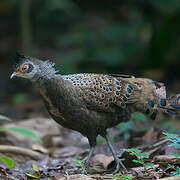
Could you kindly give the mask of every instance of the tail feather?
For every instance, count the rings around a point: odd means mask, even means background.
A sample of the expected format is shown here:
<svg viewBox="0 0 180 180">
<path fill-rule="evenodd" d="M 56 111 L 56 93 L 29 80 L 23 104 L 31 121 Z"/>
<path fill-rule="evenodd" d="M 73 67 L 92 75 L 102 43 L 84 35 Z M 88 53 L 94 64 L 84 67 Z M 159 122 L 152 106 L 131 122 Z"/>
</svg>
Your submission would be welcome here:
<svg viewBox="0 0 180 180">
<path fill-rule="evenodd" d="M 180 115 L 180 94 L 176 94 L 176 95 L 170 97 L 166 99 L 166 100 L 165 106 L 162 106 L 161 102 L 160 105 L 161 103 L 161 108 L 165 109 L 168 113 L 175 115 Z"/>
<path fill-rule="evenodd" d="M 171 104 L 170 106 L 175 109 L 179 109 L 180 111 L 180 103 L 179 105 L 175 104 Z"/>
<path fill-rule="evenodd" d="M 168 113 L 172 115 L 179 115 L 178 112 L 171 110 L 167 110 Z"/>
</svg>

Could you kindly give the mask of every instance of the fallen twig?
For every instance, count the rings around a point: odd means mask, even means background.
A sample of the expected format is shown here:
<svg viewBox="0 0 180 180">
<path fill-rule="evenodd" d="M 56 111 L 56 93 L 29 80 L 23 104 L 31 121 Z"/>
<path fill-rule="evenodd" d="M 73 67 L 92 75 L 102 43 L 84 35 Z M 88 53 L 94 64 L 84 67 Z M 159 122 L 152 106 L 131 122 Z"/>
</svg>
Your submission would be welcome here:
<svg viewBox="0 0 180 180">
<path fill-rule="evenodd" d="M 35 160 L 40 160 L 42 155 L 40 154 L 42 153 L 36 152 L 34 151 L 29 149 L 15 146 L 7 145 L 0 145 L 0 152 L 3 153 L 11 153 L 21 155 L 28 156 Z"/>
</svg>

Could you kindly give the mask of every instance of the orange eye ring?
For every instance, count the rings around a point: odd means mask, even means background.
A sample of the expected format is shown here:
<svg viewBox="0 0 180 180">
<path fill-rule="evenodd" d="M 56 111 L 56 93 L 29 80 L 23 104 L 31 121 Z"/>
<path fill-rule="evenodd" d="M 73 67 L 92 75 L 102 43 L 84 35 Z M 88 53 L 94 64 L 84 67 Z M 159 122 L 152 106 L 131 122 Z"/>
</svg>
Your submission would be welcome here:
<svg viewBox="0 0 180 180">
<path fill-rule="evenodd" d="M 29 67 L 29 65 L 27 64 L 22 65 L 19 69 L 19 72 L 23 73 L 28 71 Z"/>
</svg>

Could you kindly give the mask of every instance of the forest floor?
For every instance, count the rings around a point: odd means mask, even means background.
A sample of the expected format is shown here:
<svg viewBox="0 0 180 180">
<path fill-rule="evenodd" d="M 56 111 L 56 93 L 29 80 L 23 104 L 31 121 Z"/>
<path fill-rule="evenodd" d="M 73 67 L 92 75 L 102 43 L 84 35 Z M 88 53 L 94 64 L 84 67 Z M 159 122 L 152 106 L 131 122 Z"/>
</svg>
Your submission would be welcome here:
<svg viewBox="0 0 180 180">
<path fill-rule="evenodd" d="M 6 106 L 3 110 L 4 113 L 5 111 L 20 112 L 22 118 L 13 118 L 13 121 L 1 121 L 1 128 L 11 129 L 14 128 L 26 128 L 35 132 L 41 140 L 40 142 L 16 132 L 10 131 L 2 131 L 0 137 L 0 156 L 5 156 L 13 159 L 15 163 L 14 167 L 11 169 L 6 165 L 0 161 L 0 179 L 4 180 L 9 179 L 17 179 L 21 180 L 30 179 L 39 179 L 46 180 L 50 179 L 55 180 L 68 180 L 79 179 L 90 180 L 94 179 L 98 180 L 105 179 L 128 179 L 126 180 L 135 179 L 170 179 L 180 179 L 180 156 L 175 156 L 179 151 L 180 144 L 179 136 L 164 135 L 163 132 L 171 132 L 178 134 L 178 129 L 180 129 L 180 123 L 179 119 L 172 117 L 168 117 L 165 115 L 160 115 L 156 121 L 145 120 L 141 115 L 135 116 L 128 123 L 123 123 L 116 127 L 109 130 L 113 140 L 115 148 L 120 158 L 127 169 L 128 170 L 122 170 L 115 174 L 113 174 L 113 170 L 115 167 L 115 162 L 103 138 L 99 137 L 97 140 L 98 144 L 97 146 L 89 168 L 85 171 L 83 163 L 87 157 L 89 150 L 87 138 L 83 137 L 80 133 L 63 128 L 54 121 L 45 113 L 37 110 L 32 112 L 28 109 L 41 109 L 42 104 L 38 102 L 35 102 L 29 105 L 25 104 L 20 105 L 13 110 L 12 107 Z"/>
</svg>

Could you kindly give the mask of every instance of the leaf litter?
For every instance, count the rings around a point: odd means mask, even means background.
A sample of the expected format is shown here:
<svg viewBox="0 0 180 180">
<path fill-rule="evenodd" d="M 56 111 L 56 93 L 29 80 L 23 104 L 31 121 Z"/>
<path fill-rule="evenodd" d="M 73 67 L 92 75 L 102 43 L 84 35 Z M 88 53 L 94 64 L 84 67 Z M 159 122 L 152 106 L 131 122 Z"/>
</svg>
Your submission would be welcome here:
<svg viewBox="0 0 180 180">
<path fill-rule="evenodd" d="M 41 153 L 40 160 L 32 160 L 32 158 L 25 155 L 18 155 L 12 152 L 6 153 L 0 151 L 0 155 L 9 157 L 13 159 L 15 164 L 12 169 L 0 162 L 0 178 L 19 179 L 53 179 L 57 180 L 70 179 L 141 179 L 159 179 L 167 177 L 172 177 L 176 178 L 180 173 L 180 157 L 170 155 L 170 153 L 179 153 L 179 149 L 173 146 L 168 146 L 173 143 L 166 137 L 168 136 L 163 135 L 162 130 L 158 128 L 152 128 L 148 130 L 141 129 L 137 130 L 138 128 L 134 130 L 130 129 L 125 132 L 128 133 L 130 138 L 127 140 L 122 140 L 122 133 L 120 133 L 118 127 L 111 130 L 115 136 L 116 141 L 115 143 L 115 148 L 119 153 L 119 158 L 124 159 L 123 163 L 127 167 L 127 171 L 121 171 L 117 174 L 113 176 L 112 171 L 115 166 L 115 162 L 106 144 L 102 141 L 97 147 L 89 168 L 87 170 L 86 174 L 82 174 L 83 164 L 88 154 L 88 144 L 85 138 L 76 132 L 59 127 L 59 130 L 53 135 L 52 131 L 46 127 L 44 127 L 47 131 L 42 133 L 38 132 L 38 126 L 42 125 L 37 123 L 36 126 L 37 131 L 42 140 L 42 144 L 32 139 L 27 141 L 22 138 L 23 141 L 14 139 L 14 145 L 22 148 L 22 141 L 24 147 L 28 148 L 33 151 Z M 6 138 L 11 139 L 15 138 L 14 135 L 10 135 L 7 131 L 4 136 L 4 142 Z M 131 154 L 127 151 L 132 148 L 137 150 L 135 154 Z M 32 120 L 24 120 L 23 125 L 25 121 L 31 128 L 29 121 L 35 122 Z M 45 124 L 50 125 L 45 121 L 53 121 L 50 119 L 43 119 Z M 57 129 L 57 123 L 52 125 Z M 18 121 L 18 125 L 22 124 Z M 53 127 L 50 128 L 53 130 Z"/>
</svg>

